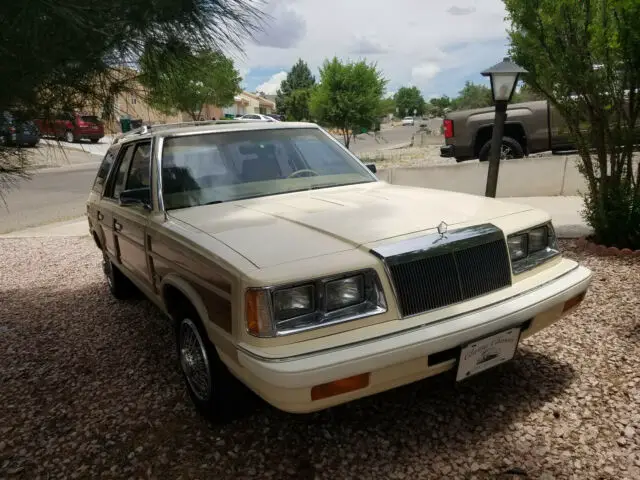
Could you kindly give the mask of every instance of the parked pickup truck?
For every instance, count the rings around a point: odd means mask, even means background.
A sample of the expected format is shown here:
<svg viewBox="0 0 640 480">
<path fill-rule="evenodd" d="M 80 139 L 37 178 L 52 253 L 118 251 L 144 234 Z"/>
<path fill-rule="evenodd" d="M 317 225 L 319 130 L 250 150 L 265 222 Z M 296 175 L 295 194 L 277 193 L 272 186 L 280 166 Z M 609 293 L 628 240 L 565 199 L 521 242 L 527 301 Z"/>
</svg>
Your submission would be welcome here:
<svg viewBox="0 0 640 480">
<path fill-rule="evenodd" d="M 519 158 L 529 154 L 544 151 L 554 151 L 567 150 L 572 148 L 567 127 L 559 113 L 544 100 L 509 105 L 503 139 L 502 158 Z M 494 119 L 494 106 L 476 109 L 457 111 L 448 113 L 443 121 L 445 145 L 441 147 L 441 157 L 453 157 L 459 162 L 478 158 L 481 162 L 488 160 Z"/>
</svg>

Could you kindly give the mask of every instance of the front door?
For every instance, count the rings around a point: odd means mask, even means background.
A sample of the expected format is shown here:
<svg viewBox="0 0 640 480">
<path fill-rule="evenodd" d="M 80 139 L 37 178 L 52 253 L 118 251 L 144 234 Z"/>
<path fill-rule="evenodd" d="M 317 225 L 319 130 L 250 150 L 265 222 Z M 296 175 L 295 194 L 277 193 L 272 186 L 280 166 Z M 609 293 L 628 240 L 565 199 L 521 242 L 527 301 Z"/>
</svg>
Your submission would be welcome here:
<svg viewBox="0 0 640 480">
<path fill-rule="evenodd" d="M 150 213 L 149 209 L 142 205 L 123 205 L 119 203 L 121 192 L 131 189 L 150 188 L 150 157 L 151 145 L 149 141 L 126 145 L 122 148 L 115 176 L 103 199 L 104 208 L 102 208 L 104 219 L 111 226 L 113 238 L 113 253 L 114 259 L 118 266 L 130 274 L 144 286 L 150 289 L 151 283 L 147 262 L 146 245 L 146 229 Z"/>
</svg>

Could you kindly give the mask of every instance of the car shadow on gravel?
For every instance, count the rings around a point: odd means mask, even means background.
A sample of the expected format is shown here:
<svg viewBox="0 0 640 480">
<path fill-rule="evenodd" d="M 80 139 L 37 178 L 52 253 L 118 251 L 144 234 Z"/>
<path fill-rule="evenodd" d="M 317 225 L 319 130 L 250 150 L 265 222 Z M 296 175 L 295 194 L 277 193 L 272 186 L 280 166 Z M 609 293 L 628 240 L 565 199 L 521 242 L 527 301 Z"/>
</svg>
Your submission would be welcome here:
<svg viewBox="0 0 640 480">
<path fill-rule="evenodd" d="M 454 459 L 468 456 L 479 445 L 541 407 L 565 390 L 575 374 L 570 366 L 522 347 L 515 361 L 456 385 L 454 374 L 450 373 L 314 414 L 296 415 L 281 412 L 260 401 L 252 400 L 246 414 L 224 427 L 211 426 L 193 411 L 177 367 L 172 328 L 156 307 L 144 299 L 122 302 L 112 300 L 100 276 L 88 279 L 82 288 L 65 291 L 63 278 L 60 288 L 26 288 L 2 291 L 3 310 L 10 313 L 0 320 L 0 350 L 6 351 L 0 370 L 2 381 L 0 423 L 7 447 L 0 454 L 0 470 L 16 468 L 28 479 L 49 470 L 67 476 L 84 464 L 83 476 L 93 478 L 106 471 L 115 477 L 134 476 L 169 478 L 195 478 L 206 472 L 209 478 L 313 478 L 323 471 L 339 471 L 348 465 L 355 477 L 375 477 L 389 465 L 411 465 L 419 455 L 422 465 L 437 457 Z"/>
</svg>

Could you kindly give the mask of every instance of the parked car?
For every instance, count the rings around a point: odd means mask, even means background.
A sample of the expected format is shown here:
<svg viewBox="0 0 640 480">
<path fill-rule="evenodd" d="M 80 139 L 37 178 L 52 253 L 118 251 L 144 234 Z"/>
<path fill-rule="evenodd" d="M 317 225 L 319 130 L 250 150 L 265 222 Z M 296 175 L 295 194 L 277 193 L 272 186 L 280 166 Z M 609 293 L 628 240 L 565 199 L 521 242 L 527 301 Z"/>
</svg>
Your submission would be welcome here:
<svg viewBox="0 0 640 480">
<path fill-rule="evenodd" d="M 55 115 L 53 119 L 37 119 L 36 123 L 42 135 L 62 139 L 70 143 L 76 142 L 85 139 L 87 139 L 96 144 L 104 135 L 104 124 L 97 116 L 88 114 L 74 113 L 62 113 Z"/>
<path fill-rule="evenodd" d="M 402 122 L 402 126 L 413 126 L 415 122 L 413 117 L 408 117 L 410 116 L 403 118 Z"/>
<path fill-rule="evenodd" d="M 266 114 L 266 116 L 278 121 L 285 121 L 285 119 L 284 115 L 276 114 L 272 113 L 270 114 Z"/>
<path fill-rule="evenodd" d="M 521 158 L 525 155 L 545 151 L 559 151 L 573 149 L 568 129 L 556 109 L 545 100 L 513 104 L 508 106 L 508 115 L 505 127 L 501 155 L 503 159 Z M 495 112 L 494 106 L 476 109 L 448 112 L 443 120 L 445 145 L 441 147 L 441 157 L 453 157 L 459 162 L 473 159 L 488 160 Z"/>
<path fill-rule="evenodd" d="M 35 147 L 40 139 L 40 133 L 34 122 L 26 118 L 19 112 L 4 111 L 0 113 L 0 144 L 7 145 L 24 146 Z"/>
<path fill-rule="evenodd" d="M 310 412 L 364 397 L 453 369 L 459 382 L 512 359 L 520 342 L 572 312 L 584 298 L 592 273 L 560 253 L 549 214 L 529 206 L 451 192 L 392 185 L 379 181 L 368 167 L 314 123 L 231 122 L 201 126 L 186 125 L 129 134 L 110 147 L 100 166 L 87 202 L 89 231 L 103 256 L 103 267 L 109 288 L 115 298 L 125 298 L 138 288 L 173 321 L 179 362 L 188 393 L 199 411 L 215 420 L 225 420 L 240 403 L 234 377 L 277 408 L 290 412 Z"/>
<path fill-rule="evenodd" d="M 257 120 L 269 122 L 275 122 L 280 121 L 268 115 L 258 114 L 246 114 L 241 116 L 238 118 L 245 120 Z"/>
</svg>

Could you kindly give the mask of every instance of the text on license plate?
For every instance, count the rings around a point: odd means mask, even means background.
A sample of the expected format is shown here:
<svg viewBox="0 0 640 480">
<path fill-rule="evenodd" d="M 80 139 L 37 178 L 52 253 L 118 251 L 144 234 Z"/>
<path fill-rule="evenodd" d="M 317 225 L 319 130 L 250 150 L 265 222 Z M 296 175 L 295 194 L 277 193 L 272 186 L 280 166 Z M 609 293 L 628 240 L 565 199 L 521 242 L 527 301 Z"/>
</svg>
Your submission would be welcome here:
<svg viewBox="0 0 640 480">
<path fill-rule="evenodd" d="M 508 361 L 512 359 L 515 354 L 520 335 L 520 328 L 516 327 L 472 342 L 461 349 L 458 365 L 456 380 L 459 381 Z"/>
</svg>

